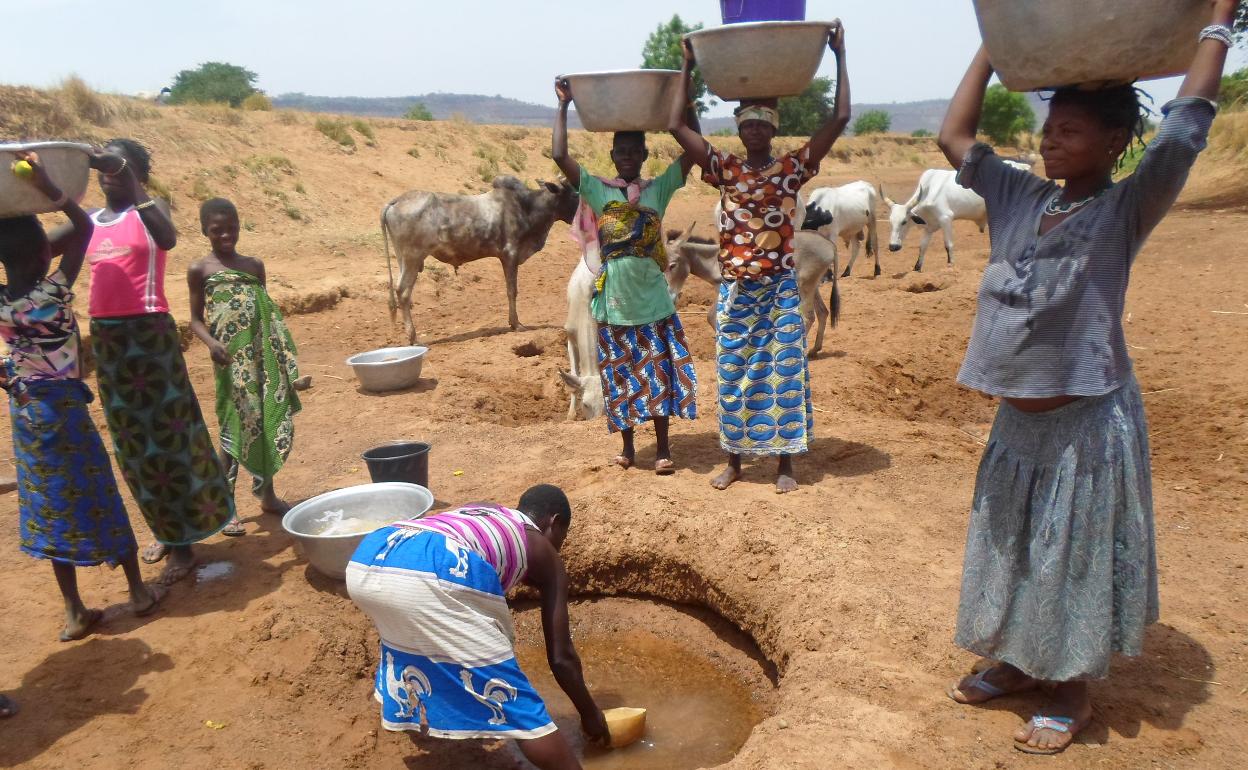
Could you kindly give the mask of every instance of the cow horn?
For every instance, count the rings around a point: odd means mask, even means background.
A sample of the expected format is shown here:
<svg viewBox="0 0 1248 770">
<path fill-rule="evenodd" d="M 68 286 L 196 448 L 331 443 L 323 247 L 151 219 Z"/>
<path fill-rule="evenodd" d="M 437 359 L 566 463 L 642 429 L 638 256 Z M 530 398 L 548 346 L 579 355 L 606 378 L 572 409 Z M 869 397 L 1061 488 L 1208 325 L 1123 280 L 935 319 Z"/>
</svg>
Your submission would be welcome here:
<svg viewBox="0 0 1248 770">
<path fill-rule="evenodd" d="M 892 206 L 897 205 L 894 201 L 885 194 L 882 182 L 878 184 L 878 189 L 880 197 L 887 205 Z"/>
</svg>

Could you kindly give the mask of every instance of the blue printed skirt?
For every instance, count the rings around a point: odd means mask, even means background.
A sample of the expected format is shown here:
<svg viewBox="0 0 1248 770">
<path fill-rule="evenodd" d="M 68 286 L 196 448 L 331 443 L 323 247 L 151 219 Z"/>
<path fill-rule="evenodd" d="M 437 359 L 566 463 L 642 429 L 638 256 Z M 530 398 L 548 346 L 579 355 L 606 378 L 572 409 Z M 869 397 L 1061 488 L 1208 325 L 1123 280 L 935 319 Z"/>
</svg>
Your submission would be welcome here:
<svg viewBox="0 0 1248 770">
<path fill-rule="evenodd" d="M 960 646 L 985 657 L 1009 663 L 1038 680 L 1061 681 L 1106 677 L 1112 654 L 1140 655 L 1146 626 L 1159 618 L 1159 604 L 1148 435 L 1139 387 L 1134 378 L 1113 393 L 1083 399 L 1044 413 L 1025 413 L 1004 402 L 1000 405 L 978 473 L 967 539 L 955 641 Z"/>
<path fill-rule="evenodd" d="M 717 306 L 717 356 L 719 396 L 718 405 L 721 448 L 727 453 L 746 455 L 776 455 L 806 453 L 813 433 L 813 410 L 810 391 L 804 318 L 795 274 L 791 271 L 772 278 L 750 279 L 721 284 Z"/>
<path fill-rule="evenodd" d="M 496 570 L 480 556 L 437 533 L 399 527 L 386 527 L 367 535 L 352 557 L 345 576 L 350 597 L 375 624 L 381 638 L 379 667 L 375 679 L 375 698 L 380 702 L 382 727 L 392 731 L 418 731 L 431 736 L 450 739 L 537 738 L 557 730 L 540 697 L 520 668 L 514 652 L 514 626 Z"/>
<path fill-rule="evenodd" d="M 676 313 L 668 317 L 645 325 L 633 326 L 601 325 L 599 329 L 598 360 L 610 432 L 633 428 L 657 417 L 677 417 L 696 420 L 696 374 L 681 322 Z"/>
<path fill-rule="evenodd" d="M 136 541 L 124 508 L 110 462 L 87 407 L 93 398 L 91 391 L 80 379 L 26 381 L 10 400 L 10 413 L 15 451 L 20 513 L 20 549 L 32 556 L 86 567 L 105 563 L 115 565 L 137 550 Z"/>
</svg>

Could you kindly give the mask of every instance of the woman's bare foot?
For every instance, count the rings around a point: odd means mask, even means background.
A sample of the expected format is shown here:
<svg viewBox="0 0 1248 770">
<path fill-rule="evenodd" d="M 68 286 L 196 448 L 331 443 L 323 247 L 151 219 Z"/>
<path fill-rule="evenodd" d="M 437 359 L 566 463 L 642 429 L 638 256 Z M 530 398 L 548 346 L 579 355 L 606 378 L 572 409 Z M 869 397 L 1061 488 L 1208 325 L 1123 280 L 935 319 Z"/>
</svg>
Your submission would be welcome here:
<svg viewBox="0 0 1248 770">
<path fill-rule="evenodd" d="M 674 464 L 670 458 L 658 458 L 655 462 L 655 474 L 661 476 L 665 476 L 674 474 L 676 469 Z"/>
<path fill-rule="evenodd" d="M 1086 682 L 1059 682 L 1054 689 L 1052 700 L 1014 734 L 1015 748 L 1026 753 L 1047 755 L 1061 753 L 1071 744 L 1078 733 L 1091 722 L 1092 710 Z"/>
<path fill-rule="evenodd" d="M 791 456 L 787 455 L 781 455 L 779 459 L 776 483 L 776 494 L 786 494 L 797 490 L 799 486 L 794 476 Z"/>
<path fill-rule="evenodd" d="M 95 609 L 86 609 L 80 613 L 67 612 L 66 624 L 59 637 L 59 641 L 66 642 L 80 640 L 88 635 L 93 627 L 102 619 L 103 615 L 102 611 Z"/>
<path fill-rule="evenodd" d="M 162 543 L 158 542 L 154 542 L 145 547 L 141 555 L 141 560 L 147 564 L 154 564 L 164 559 L 168 555 L 169 547 Z"/>
<path fill-rule="evenodd" d="M 1038 682 L 1015 667 L 1005 663 L 999 663 L 980 672 L 963 677 L 955 686 L 951 687 L 947 693 L 952 700 L 963 705 L 979 705 L 1000 696 L 1028 691 L 1038 687 Z"/>
<path fill-rule="evenodd" d="M 712 487 L 718 490 L 726 490 L 728 487 L 741 478 L 741 469 L 730 464 L 724 470 L 711 481 Z"/>
<path fill-rule="evenodd" d="M 632 467 L 633 461 L 633 457 L 627 455 L 622 453 L 615 457 L 612 462 L 616 465 L 625 470 L 627 470 Z"/>
<path fill-rule="evenodd" d="M 144 592 L 140 594 L 132 593 L 130 606 L 133 613 L 136 617 L 144 617 L 151 614 L 157 610 L 161 601 L 169 593 L 166 587 L 158 584 L 144 585 Z"/>
</svg>

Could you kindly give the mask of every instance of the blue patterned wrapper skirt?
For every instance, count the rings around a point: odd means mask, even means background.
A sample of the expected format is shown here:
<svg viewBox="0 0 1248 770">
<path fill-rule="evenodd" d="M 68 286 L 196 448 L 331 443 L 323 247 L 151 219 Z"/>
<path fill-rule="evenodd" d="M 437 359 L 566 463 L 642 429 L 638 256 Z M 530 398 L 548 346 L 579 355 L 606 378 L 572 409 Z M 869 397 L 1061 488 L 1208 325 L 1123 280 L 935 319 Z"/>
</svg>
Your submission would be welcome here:
<svg viewBox="0 0 1248 770">
<path fill-rule="evenodd" d="M 87 408 L 94 396 L 80 379 L 26 381 L 22 385 L 20 395 L 10 398 L 10 412 L 16 461 L 20 516 L 20 549 L 32 556 L 84 566 L 106 563 L 115 565 L 138 549 L 106 451 Z"/>
<path fill-rule="evenodd" d="M 346 579 L 349 596 L 376 625 L 381 640 L 379 667 L 375 677 L 374 698 L 380 703 L 382 727 L 392 731 L 417 731 L 434 737 L 451 739 L 538 738 L 557 730 L 542 700 L 520 668 L 514 652 L 514 626 L 497 571 L 478 554 L 437 533 L 401 527 L 385 527 L 366 536 L 348 563 Z"/>
<path fill-rule="evenodd" d="M 745 455 L 797 454 L 807 452 L 813 433 L 813 417 L 805 329 L 798 286 L 794 273 L 790 270 L 773 278 L 747 279 L 721 284 L 717 306 L 717 330 L 718 411 L 721 448 L 727 453 Z"/>
<path fill-rule="evenodd" d="M 1146 422 L 1138 384 L 1134 378 L 1109 395 L 1085 398 L 1046 413 L 1025 413 L 1002 401 L 978 472 L 967 540 L 955 643 L 984 657 L 1009 663 L 1032 677 L 1053 682 L 1106 677 L 1112 654 L 1140 655 L 1146 626 L 1158 620 L 1159 607 L 1150 462 Z"/>
<path fill-rule="evenodd" d="M 633 428 L 657 417 L 674 417 L 696 419 L 697 382 L 693 361 L 686 342 L 683 327 L 677 314 L 645 325 L 629 326 L 602 324 L 599 329 L 598 360 L 609 428 L 612 433 Z"/>
</svg>

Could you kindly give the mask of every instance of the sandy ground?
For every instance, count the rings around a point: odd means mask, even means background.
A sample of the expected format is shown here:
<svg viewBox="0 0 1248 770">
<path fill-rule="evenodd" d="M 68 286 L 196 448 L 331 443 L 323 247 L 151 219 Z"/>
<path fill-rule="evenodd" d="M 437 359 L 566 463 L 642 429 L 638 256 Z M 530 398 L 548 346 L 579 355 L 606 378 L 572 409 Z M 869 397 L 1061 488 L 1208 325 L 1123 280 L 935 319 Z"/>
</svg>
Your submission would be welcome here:
<svg viewBox="0 0 1248 770">
<path fill-rule="evenodd" d="M 304 370 L 315 378 L 278 491 L 295 500 L 367 479 L 359 451 L 394 438 L 432 442 L 431 486 L 441 504 L 487 498 L 511 504 L 532 482 L 560 483 L 575 504 L 574 530 L 564 553 L 579 595 L 647 597 L 709 609 L 751 636 L 779 681 L 760 722 L 728 768 L 918 767 L 1005 768 L 1037 764 L 1012 749 L 1009 735 L 1037 704 L 1035 696 L 1002 699 L 985 708 L 956 707 L 943 692 L 976 659 L 951 645 L 966 520 L 974 473 L 995 405 L 953 382 L 973 316 L 975 286 L 987 256 L 987 237 L 959 224 L 957 263 L 947 267 L 937 246 L 922 277 L 909 273 L 917 247 L 884 256 L 884 276 L 844 281 L 844 319 L 812 366 L 818 443 L 797 465 L 802 490 L 781 499 L 772 490 L 770 466 L 747 465 L 745 480 L 721 494 L 707 483 L 721 462 L 714 425 L 712 338 L 702 319 L 712 292 L 693 285 L 681 303 L 702 386 L 701 419 L 673 429 L 678 473 L 665 479 L 608 465 L 617 447 L 601 422 L 566 422 L 567 400 L 554 370 L 565 365 L 563 288 L 577 256 L 561 224 L 546 249 L 521 269 L 521 332 L 508 332 L 501 272 L 494 261 L 425 276 L 416 289 L 416 322 L 432 349 L 420 387 L 383 397 L 360 393 L 342 361 L 348 354 L 403 340 L 387 316 L 375 214 L 387 198 L 410 186 L 457 190 L 474 140 L 459 135 L 455 163 L 437 160 L 425 144 L 424 162 L 405 157 L 409 137 L 392 128 L 379 132 L 381 148 L 348 156 L 266 116 L 227 131 L 168 116 L 131 128 L 157 146 L 158 168 L 181 189 L 233 159 L 276 146 L 293 160 L 309 197 L 303 222 L 259 210 L 270 197 L 258 181 L 229 188 L 256 223 L 241 245 L 266 258 L 275 293 L 312 312 L 290 317 Z M 125 613 L 122 575 L 100 567 L 81 571 L 84 596 L 110 612 L 97 634 L 79 643 L 57 644 L 61 608 L 49 567 L 17 552 L 15 493 L 4 496 L 11 524 L 0 530 L 0 606 L 5 608 L 7 643 L 0 646 L 0 689 L 22 702 L 21 715 L 0 725 L 0 765 L 36 768 L 513 767 L 512 755 L 379 733 L 370 688 L 376 637 L 341 587 L 309 570 L 277 523 L 240 491 L 250 533 L 241 539 L 213 538 L 199 549 L 203 561 L 233 564 L 231 575 L 175 586 L 162 612 L 141 621 Z M 1187 209 L 1168 217 L 1138 260 L 1129 297 L 1127 331 L 1152 426 L 1163 620 L 1149 631 L 1143 657 L 1116 661 L 1110 680 L 1094 684 L 1095 721 L 1072 749 L 1046 766 L 1230 768 L 1248 751 L 1248 612 L 1242 603 L 1248 533 L 1243 517 L 1248 455 L 1247 315 L 1248 307 L 1248 278 L 1240 265 L 1245 211 Z M 897 197 L 907 196 L 930 153 L 909 160 L 905 149 L 893 156 L 829 162 L 817 184 L 882 179 Z M 168 285 L 177 316 L 186 317 L 181 271 L 204 248 L 188 200 L 177 211 L 184 244 L 172 256 Z M 693 189 L 677 196 L 668 224 L 707 223 L 713 197 Z M 201 404 L 212 404 L 209 358 L 198 344 L 187 355 Z M 640 466 L 653 460 L 652 436 L 639 436 Z M 544 137 L 535 132 L 526 141 L 536 169 Z M 371 152 L 367 173 L 340 173 Z M 131 505 L 136 534 L 146 541 L 146 526 Z"/>
</svg>

